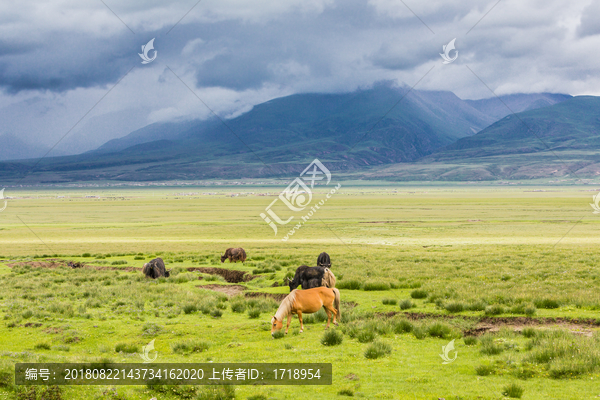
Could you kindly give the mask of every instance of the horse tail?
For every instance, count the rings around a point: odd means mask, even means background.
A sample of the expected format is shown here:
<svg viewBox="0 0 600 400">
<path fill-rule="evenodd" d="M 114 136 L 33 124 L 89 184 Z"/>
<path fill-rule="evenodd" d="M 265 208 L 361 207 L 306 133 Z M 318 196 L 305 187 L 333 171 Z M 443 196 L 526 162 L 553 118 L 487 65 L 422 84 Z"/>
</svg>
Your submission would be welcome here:
<svg viewBox="0 0 600 400">
<path fill-rule="evenodd" d="M 338 289 L 334 288 L 333 287 L 334 297 L 334 307 L 337 313 L 337 319 L 340 320 L 341 320 L 340 300 L 340 293 Z"/>
</svg>

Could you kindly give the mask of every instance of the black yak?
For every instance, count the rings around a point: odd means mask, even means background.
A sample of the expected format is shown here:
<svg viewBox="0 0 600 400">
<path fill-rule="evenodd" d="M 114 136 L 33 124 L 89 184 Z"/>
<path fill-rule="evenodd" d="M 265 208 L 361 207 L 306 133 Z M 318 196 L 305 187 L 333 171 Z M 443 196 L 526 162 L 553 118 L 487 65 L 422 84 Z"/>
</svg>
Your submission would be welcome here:
<svg viewBox="0 0 600 400">
<path fill-rule="evenodd" d="M 224 263 L 225 259 L 229 259 L 230 263 L 233 262 L 241 261 L 243 264 L 246 259 L 246 253 L 244 249 L 242 248 L 228 248 L 223 256 L 221 256 L 221 262 Z"/>
<path fill-rule="evenodd" d="M 322 252 L 318 257 L 317 262 L 317 266 L 331 268 L 331 262 L 330 257 L 326 252 Z"/>
<path fill-rule="evenodd" d="M 293 280 L 288 279 L 288 284 L 291 291 L 302 285 L 302 289 L 309 289 L 322 286 L 333 287 L 335 286 L 335 278 L 329 269 L 324 267 L 310 267 L 303 265 L 298 267 Z"/>
<path fill-rule="evenodd" d="M 170 277 L 170 270 L 166 270 L 165 264 L 161 258 L 156 258 L 145 264 L 142 271 L 146 277 L 150 277 L 150 278 L 154 279 L 162 277 Z"/>
</svg>

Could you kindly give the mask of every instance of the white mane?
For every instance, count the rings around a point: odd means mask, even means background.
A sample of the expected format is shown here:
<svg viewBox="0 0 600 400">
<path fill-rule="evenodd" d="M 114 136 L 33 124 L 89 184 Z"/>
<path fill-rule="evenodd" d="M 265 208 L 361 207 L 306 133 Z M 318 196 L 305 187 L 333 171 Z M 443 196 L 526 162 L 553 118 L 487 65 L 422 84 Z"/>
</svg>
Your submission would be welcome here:
<svg viewBox="0 0 600 400">
<path fill-rule="evenodd" d="M 284 298 L 277 311 L 275 315 L 275 318 L 280 321 L 283 321 L 284 317 L 290 314 L 292 308 L 296 297 L 297 289 L 294 289 L 289 295 Z"/>
</svg>

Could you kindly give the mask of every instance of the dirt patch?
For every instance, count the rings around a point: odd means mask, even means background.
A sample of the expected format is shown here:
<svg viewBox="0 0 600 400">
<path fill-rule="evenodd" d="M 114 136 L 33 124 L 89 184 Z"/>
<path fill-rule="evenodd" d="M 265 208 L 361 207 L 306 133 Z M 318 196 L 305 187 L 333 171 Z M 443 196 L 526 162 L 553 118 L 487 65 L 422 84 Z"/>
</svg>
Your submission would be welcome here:
<svg viewBox="0 0 600 400">
<path fill-rule="evenodd" d="M 272 293 L 252 292 L 248 292 L 244 294 L 246 298 L 268 297 L 272 298 L 277 301 L 281 301 L 289 294 L 281 293 Z"/>
<path fill-rule="evenodd" d="M 48 260 L 44 261 L 33 261 L 19 262 L 6 264 L 9 268 L 18 267 L 29 266 L 35 268 L 49 268 L 68 267 L 74 269 L 92 269 L 100 271 L 101 270 L 115 270 L 132 272 L 133 271 L 141 271 L 141 268 L 133 267 L 120 267 L 106 266 L 88 265 L 81 263 L 78 264 L 81 266 L 73 268 L 68 265 L 69 261 L 59 260 Z"/>
<path fill-rule="evenodd" d="M 341 305 L 351 309 L 356 307 L 357 305 L 358 307 L 358 303 L 350 301 L 350 302 L 341 301 Z"/>
<path fill-rule="evenodd" d="M 22 326 L 27 327 L 31 327 L 36 328 L 42 326 L 42 325 L 43 324 L 39 323 L 30 322 L 25 324 Z"/>
<path fill-rule="evenodd" d="M 434 319 L 444 319 L 448 320 L 457 319 L 461 319 L 476 322 L 473 328 L 467 329 L 463 332 L 465 335 L 477 336 L 482 335 L 488 332 L 496 332 L 505 327 L 510 328 L 517 332 L 521 331 L 527 327 L 533 327 L 548 328 L 557 327 L 570 330 L 573 333 L 588 336 L 592 335 L 591 328 L 600 327 L 600 319 L 573 319 L 557 317 L 493 317 L 485 316 L 481 317 L 461 316 L 437 314 L 417 313 L 389 312 L 382 315 L 389 318 L 395 315 L 403 315 L 411 320 Z"/>
<path fill-rule="evenodd" d="M 246 290 L 247 288 L 243 286 L 239 285 L 224 285 L 210 284 L 208 285 L 200 285 L 195 287 L 199 287 L 197 288 L 212 290 L 224 293 L 228 296 L 233 296 L 238 294 Z"/>
<path fill-rule="evenodd" d="M 232 270 L 221 268 L 197 267 L 192 267 L 187 269 L 188 271 L 193 272 L 195 271 L 198 272 L 221 276 L 229 283 L 234 283 L 247 282 L 255 278 L 255 276 L 244 271 Z"/>
</svg>

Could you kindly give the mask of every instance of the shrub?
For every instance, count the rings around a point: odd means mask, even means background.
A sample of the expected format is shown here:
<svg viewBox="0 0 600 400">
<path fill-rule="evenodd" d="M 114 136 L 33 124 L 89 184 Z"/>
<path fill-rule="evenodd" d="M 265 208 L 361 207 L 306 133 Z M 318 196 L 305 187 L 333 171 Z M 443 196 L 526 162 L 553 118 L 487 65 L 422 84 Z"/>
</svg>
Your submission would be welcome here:
<svg viewBox="0 0 600 400">
<path fill-rule="evenodd" d="M 197 400 L 235 400 L 235 387 L 231 385 L 220 385 L 218 386 L 213 385 L 209 386 L 204 386 L 199 390 Z"/>
<path fill-rule="evenodd" d="M 143 256 L 138 256 L 140 255 L 136 256 L 135 255 L 134 260 L 145 260 L 145 257 Z"/>
<path fill-rule="evenodd" d="M 112 262 L 111 261 L 111 265 L 122 265 L 127 264 L 127 261 L 125 260 L 117 260 Z"/>
<path fill-rule="evenodd" d="M 427 297 L 427 293 L 425 290 L 421 289 L 415 289 L 410 294 L 413 299 L 423 299 Z"/>
<path fill-rule="evenodd" d="M 560 305 L 559 301 L 553 299 L 545 298 L 547 299 L 538 300 L 534 301 L 534 303 L 537 308 L 550 309 L 555 309 L 560 307 Z"/>
<path fill-rule="evenodd" d="M 342 280 L 336 283 L 336 287 L 339 289 L 357 290 L 361 290 L 362 284 L 359 280 L 353 279 L 349 279 L 347 280 Z"/>
<path fill-rule="evenodd" d="M 412 308 L 414 306 L 411 300 L 409 299 L 405 299 L 401 301 L 399 307 L 400 305 L 400 309 L 404 310 Z"/>
<path fill-rule="evenodd" d="M 230 307 L 232 311 L 232 312 L 239 313 L 243 313 L 246 309 L 246 302 L 242 300 L 235 300 L 230 303 Z"/>
<path fill-rule="evenodd" d="M 375 281 L 367 281 L 363 286 L 363 290 L 366 291 L 380 291 L 389 290 L 391 285 L 387 282 Z"/>
<path fill-rule="evenodd" d="M 275 339 L 280 339 L 284 337 L 285 336 L 285 332 L 284 334 L 283 330 L 279 330 L 272 333 L 272 337 Z"/>
<path fill-rule="evenodd" d="M 321 339 L 321 344 L 325 346 L 332 346 L 339 345 L 342 343 L 343 339 L 343 335 L 338 331 L 334 329 L 332 329 L 325 332 Z"/>
<path fill-rule="evenodd" d="M 190 314 L 195 312 L 198 310 L 196 305 L 194 304 L 187 304 L 183 306 L 183 312 L 186 314 Z"/>
<path fill-rule="evenodd" d="M 494 340 L 493 336 L 489 335 L 485 335 L 480 339 L 481 343 L 481 347 L 480 351 L 482 354 L 489 355 L 495 355 L 499 354 L 503 351 L 502 347 L 501 347 L 494 342 Z"/>
<path fill-rule="evenodd" d="M 363 343 L 367 343 L 372 342 L 375 338 L 375 334 L 372 330 L 363 329 L 363 330 L 359 332 L 356 336 L 359 342 Z"/>
<path fill-rule="evenodd" d="M 26 310 L 26 311 L 22 313 L 22 317 L 25 319 L 27 319 L 33 316 L 33 312 L 30 310 Z"/>
<path fill-rule="evenodd" d="M 396 299 L 384 298 L 382 301 L 383 304 L 386 305 L 395 305 L 397 304 L 397 300 Z"/>
<path fill-rule="evenodd" d="M 138 352 L 138 348 L 137 345 L 133 344 L 123 343 L 118 343 L 115 347 L 115 351 L 118 353 L 122 352 L 125 353 L 134 353 Z"/>
<path fill-rule="evenodd" d="M 42 350 L 49 350 L 51 349 L 51 345 L 49 343 L 45 342 L 38 342 L 34 347 L 35 349 Z"/>
<path fill-rule="evenodd" d="M 452 327 L 444 323 L 440 322 L 435 322 L 427 326 L 426 330 L 428 335 L 432 337 L 436 337 L 446 339 L 453 337 L 459 336 Z"/>
<path fill-rule="evenodd" d="M 487 306 L 488 305 L 484 302 L 482 301 L 478 301 L 468 304 L 466 307 L 467 310 L 474 311 L 484 311 Z"/>
<path fill-rule="evenodd" d="M 527 316 L 531 317 L 536 314 L 537 309 L 533 306 L 529 306 L 525 308 L 524 312 Z"/>
<path fill-rule="evenodd" d="M 536 333 L 536 331 L 534 328 L 528 327 L 526 328 L 524 328 L 521 333 L 524 337 L 529 338 L 535 337 Z"/>
<path fill-rule="evenodd" d="M 427 338 L 427 333 L 426 329 L 422 326 L 414 326 L 412 332 L 416 339 L 424 339 L 426 336 Z"/>
<path fill-rule="evenodd" d="M 210 346 L 210 344 L 206 342 L 198 340 L 187 340 L 189 341 L 184 341 L 172 343 L 171 348 L 174 353 L 184 354 L 187 353 L 202 352 L 208 350 Z"/>
<path fill-rule="evenodd" d="M 478 340 L 476 336 L 467 336 L 463 338 L 464 344 L 468 346 L 476 345 L 478 342 Z"/>
<path fill-rule="evenodd" d="M 259 318 L 261 313 L 259 309 L 255 308 L 253 308 L 248 310 L 248 315 L 250 319 L 257 319 Z"/>
<path fill-rule="evenodd" d="M 339 390 L 337 394 L 341 396 L 346 396 L 353 397 L 354 395 L 354 391 L 350 389 L 346 388 L 344 389 Z"/>
<path fill-rule="evenodd" d="M 452 302 L 445 305 L 446 312 L 447 311 L 451 313 L 458 313 L 464 311 L 465 307 L 465 305 L 461 302 Z"/>
<path fill-rule="evenodd" d="M 211 316 L 215 318 L 220 318 L 222 315 L 223 314 L 222 311 L 217 308 L 217 309 L 212 310 L 210 313 Z"/>
<path fill-rule="evenodd" d="M 511 383 L 510 385 L 504 387 L 502 393 L 505 396 L 512 398 L 521 398 L 524 392 L 523 388 L 519 385 L 515 383 Z"/>
<path fill-rule="evenodd" d="M 413 326 L 411 322 L 410 322 L 406 319 L 398 319 L 400 320 L 396 320 L 392 321 L 392 324 L 393 332 L 397 334 L 408 333 L 412 331 L 413 330 Z"/>
<path fill-rule="evenodd" d="M 80 256 L 86 258 L 88 257 L 91 257 L 91 254 L 89 253 L 84 253 Z"/>
<path fill-rule="evenodd" d="M 487 376 L 493 373 L 495 371 L 494 370 L 493 366 L 487 364 L 483 364 L 475 367 L 475 371 L 477 375 L 482 376 Z"/>
<path fill-rule="evenodd" d="M 488 315 L 498 315 L 504 313 L 504 308 L 500 305 L 494 304 L 496 305 L 487 306 L 485 309 L 485 314 Z"/>
<path fill-rule="evenodd" d="M 384 356 L 391 353 L 391 346 L 385 343 L 379 341 L 375 341 L 370 345 L 366 348 L 364 355 L 367 359 L 376 359 Z"/>
</svg>

